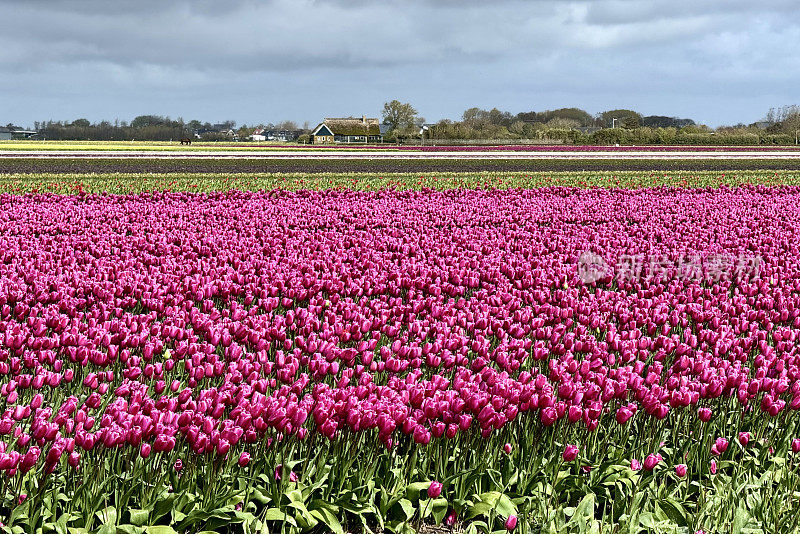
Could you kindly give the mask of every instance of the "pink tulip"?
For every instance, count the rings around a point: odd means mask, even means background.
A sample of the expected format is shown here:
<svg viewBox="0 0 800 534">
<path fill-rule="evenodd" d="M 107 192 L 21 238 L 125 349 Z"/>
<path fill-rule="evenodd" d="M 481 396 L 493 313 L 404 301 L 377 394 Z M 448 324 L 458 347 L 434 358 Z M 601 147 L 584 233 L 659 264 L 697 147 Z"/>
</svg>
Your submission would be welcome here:
<svg viewBox="0 0 800 534">
<path fill-rule="evenodd" d="M 567 444 L 562 454 L 563 461 L 569 462 L 574 461 L 578 456 L 579 452 L 579 448 L 575 445 Z"/>
<path fill-rule="evenodd" d="M 616 417 L 616 421 L 620 424 L 624 424 L 635 414 L 631 410 L 624 406 L 617 410 Z"/>
<path fill-rule="evenodd" d="M 516 528 L 517 524 L 517 517 L 514 515 L 509 515 L 505 523 L 505 527 L 508 532 L 512 531 Z"/>
<path fill-rule="evenodd" d="M 494 444 L 512 456 L 518 432 L 536 419 L 579 442 L 594 432 L 604 441 L 613 427 L 635 421 L 640 442 L 672 414 L 691 413 L 700 421 L 788 417 L 800 407 L 798 271 L 790 259 L 798 252 L 791 225 L 774 223 L 800 218 L 800 193 L 791 187 L 591 189 L 578 193 L 551 178 L 554 188 L 506 190 L 506 179 L 489 180 L 482 189 L 343 191 L 250 191 L 93 195 L 78 189 L 60 197 L 49 193 L 15 196 L 0 245 L 0 268 L 5 264 L 0 301 L 0 469 L 9 480 L 32 471 L 50 489 L 66 476 L 46 477 L 62 464 L 89 469 L 113 456 L 134 456 L 172 462 L 191 449 L 192 465 L 219 462 L 238 449 L 238 465 L 249 467 L 251 446 L 281 458 L 299 441 L 313 454 L 326 441 L 377 439 L 389 450 L 412 438 L 417 455 L 430 456 L 443 441 L 509 436 Z M 735 272 L 719 273 L 713 262 L 721 244 L 763 262 L 762 276 L 732 282 Z M 590 281 L 581 277 L 581 250 L 600 249 L 610 271 Z M 700 273 L 675 273 L 689 258 L 663 251 L 697 251 Z M 644 272 L 623 279 L 624 257 L 644 259 Z M 631 470 L 654 469 L 663 459 L 655 454 L 631 462 Z M 720 436 L 709 445 L 714 456 L 725 454 L 730 443 Z M 577 445 L 564 446 L 563 461 L 580 459 Z M 274 474 L 296 482 L 299 475 L 279 469 Z M 738 441 L 747 448 L 751 435 L 740 431 Z M 91 451 L 92 466 L 79 460 L 83 451 Z M 766 236 L 753 241 L 753 228 Z"/>
<path fill-rule="evenodd" d="M 707 422 L 711 419 L 712 413 L 711 409 L 710 409 L 706 407 L 702 407 L 698 409 L 698 415 L 699 419 L 703 422 Z"/>
<path fill-rule="evenodd" d="M 649 454 L 645 459 L 643 465 L 644 469 L 648 471 L 652 471 L 660 462 L 662 458 L 660 454 Z"/>
<path fill-rule="evenodd" d="M 429 498 L 436 499 L 441 495 L 443 486 L 440 482 L 436 481 L 432 481 L 427 490 L 427 494 Z"/>
<path fill-rule="evenodd" d="M 681 478 L 685 477 L 687 473 L 687 466 L 684 464 L 677 464 L 675 468 L 677 476 Z"/>
<path fill-rule="evenodd" d="M 749 432 L 739 432 L 738 437 L 739 441 L 743 447 L 747 447 L 748 444 L 751 438 L 751 436 Z"/>
</svg>

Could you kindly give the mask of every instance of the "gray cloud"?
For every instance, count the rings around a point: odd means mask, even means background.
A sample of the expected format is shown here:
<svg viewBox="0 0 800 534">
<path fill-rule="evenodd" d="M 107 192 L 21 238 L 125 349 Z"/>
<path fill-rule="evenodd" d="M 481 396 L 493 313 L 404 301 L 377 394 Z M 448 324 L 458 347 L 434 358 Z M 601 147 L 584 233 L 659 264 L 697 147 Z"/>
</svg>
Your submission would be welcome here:
<svg viewBox="0 0 800 534">
<path fill-rule="evenodd" d="M 452 0 L 306 0 L 160 1 L 30 0 L 23 2 L 0 0 L 0 78 L 0 122 L 30 122 L 52 117 L 126 118 L 148 112 L 197 117 L 231 117 L 248 123 L 286 118 L 310 120 L 340 112 L 376 114 L 385 98 L 411 99 L 430 120 L 457 116 L 469 105 L 494 106 L 515 111 L 575 105 L 594 111 L 620 106 L 634 106 L 646 113 L 690 116 L 712 124 L 757 120 L 769 106 L 790 103 L 800 79 L 800 61 L 795 51 L 800 43 L 800 21 L 793 1 L 768 1 L 612 0 L 502 1 Z"/>
</svg>

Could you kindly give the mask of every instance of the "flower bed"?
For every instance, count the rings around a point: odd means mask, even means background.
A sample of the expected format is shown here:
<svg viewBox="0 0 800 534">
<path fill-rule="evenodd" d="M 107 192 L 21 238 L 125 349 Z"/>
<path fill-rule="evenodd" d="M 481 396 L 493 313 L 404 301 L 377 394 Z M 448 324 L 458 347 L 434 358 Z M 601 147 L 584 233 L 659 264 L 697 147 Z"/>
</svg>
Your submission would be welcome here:
<svg viewBox="0 0 800 534">
<path fill-rule="evenodd" d="M 233 528 L 342 529 L 383 528 L 403 533 L 424 522 L 459 523 L 472 530 L 610 524 L 637 529 L 727 529 L 731 524 L 793 528 L 793 494 L 797 482 L 800 302 L 797 253 L 800 188 L 747 186 L 735 189 L 507 190 L 158 193 L 135 195 L 26 195 L 4 203 L 0 229 L 0 512 L 3 523 L 55 530 L 117 525 L 131 532 Z"/>
</svg>

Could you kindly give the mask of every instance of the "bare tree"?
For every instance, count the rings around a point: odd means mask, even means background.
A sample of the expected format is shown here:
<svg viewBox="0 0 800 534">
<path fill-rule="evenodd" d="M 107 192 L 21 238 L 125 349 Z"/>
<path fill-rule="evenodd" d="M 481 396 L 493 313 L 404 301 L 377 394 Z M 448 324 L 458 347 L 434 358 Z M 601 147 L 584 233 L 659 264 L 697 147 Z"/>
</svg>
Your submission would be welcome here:
<svg viewBox="0 0 800 534">
<path fill-rule="evenodd" d="M 276 124 L 275 129 L 280 130 L 294 131 L 298 129 L 298 126 L 296 122 L 290 120 L 286 120 L 280 122 Z"/>
</svg>

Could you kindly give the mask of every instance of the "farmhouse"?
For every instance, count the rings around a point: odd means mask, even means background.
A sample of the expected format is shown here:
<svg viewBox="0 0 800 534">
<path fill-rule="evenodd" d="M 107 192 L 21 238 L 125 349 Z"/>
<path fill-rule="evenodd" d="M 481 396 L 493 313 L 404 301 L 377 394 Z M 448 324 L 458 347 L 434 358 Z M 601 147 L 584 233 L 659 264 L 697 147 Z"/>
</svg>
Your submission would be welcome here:
<svg viewBox="0 0 800 534">
<path fill-rule="evenodd" d="M 383 134 L 379 119 L 363 116 L 359 118 L 350 117 L 346 118 L 327 118 L 314 129 L 312 133 L 312 143 L 317 144 L 346 143 L 359 143 L 382 142 L 383 138 Z"/>
<path fill-rule="evenodd" d="M 250 137 L 252 141 L 266 141 L 267 139 L 267 135 L 266 130 L 262 128 L 257 128 L 259 129 L 254 130 Z"/>
<path fill-rule="evenodd" d="M 254 141 L 279 141 L 283 142 L 295 140 L 298 136 L 298 132 L 290 130 L 269 130 L 262 128 L 257 128 L 250 137 Z"/>
<path fill-rule="evenodd" d="M 210 128 L 201 128 L 193 131 L 195 138 L 199 139 L 206 138 L 210 138 L 214 139 L 219 138 L 228 138 L 235 141 L 238 141 L 238 135 L 234 129 L 222 127 L 219 125 L 215 125 Z"/>
<path fill-rule="evenodd" d="M 13 128 L 5 127 L 0 127 L 0 140 L 25 139 L 31 138 L 37 134 L 37 131 L 24 130 L 20 128 L 12 127 Z"/>
</svg>

